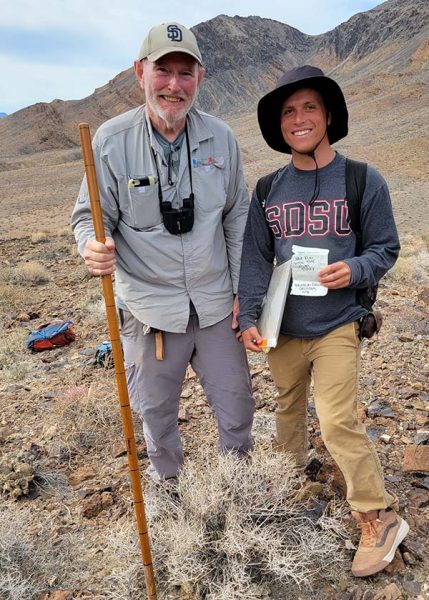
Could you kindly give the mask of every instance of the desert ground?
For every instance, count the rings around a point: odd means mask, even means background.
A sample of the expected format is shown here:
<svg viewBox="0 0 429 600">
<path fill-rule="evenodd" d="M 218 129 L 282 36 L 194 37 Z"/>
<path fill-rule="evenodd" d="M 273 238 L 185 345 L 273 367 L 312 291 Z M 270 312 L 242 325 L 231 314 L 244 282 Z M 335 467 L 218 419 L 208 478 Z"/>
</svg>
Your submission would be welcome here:
<svg viewBox="0 0 429 600">
<path fill-rule="evenodd" d="M 83 172 L 79 148 L 3 159 L 0 168 L 1 265 L 0 280 L 1 347 L 0 490 L 0 592 L 1 600 L 144 599 L 136 541 L 127 545 L 124 540 L 134 526 L 128 477 L 113 370 L 94 367 L 95 348 L 108 336 L 99 282 L 87 275 L 67 226 Z M 388 181 L 403 248 L 396 268 L 382 281 L 378 302 L 385 319 L 379 336 L 363 344 L 359 412 L 379 452 L 388 487 L 398 495 L 401 511 L 412 530 L 397 552 L 392 565 L 378 576 L 361 580 L 351 578 L 349 566 L 358 537 L 344 504 L 344 481 L 323 446 L 312 403 L 309 407 L 311 456 L 321 461 L 320 469 L 292 483 L 302 510 L 312 511 L 315 528 L 321 514 L 331 514 L 330 529 L 338 547 L 332 558 L 336 574 L 318 569 L 298 586 L 292 580 L 273 587 L 264 597 L 281 599 L 389 600 L 429 598 L 429 464 L 428 451 L 429 430 L 428 355 L 429 257 L 427 127 L 412 116 L 419 98 L 409 98 L 408 106 L 388 104 L 386 99 L 369 97 L 351 102 L 351 134 L 337 149 L 377 167 Z M 183 389 L 180 425 L 187 462 L 197 461 L 205 447 L 215 448 L 215 426 L 199 382 L 190 372 Z M 285 157 L 266 149 L 253 115 L 229 119 L 239 141 L 250 189 L 259 176 L 281 165 Z M 256 444 L 269 453 L 275 408 L 275 391 L 264 356 L 249 356 L 257 410 L 255 433 Z M 70 346 L 32 355 L 26 348 L 25 340 L 31 330 L 57 319 L 72 319 L 77 338 Z M 135 426 L 143 473 L 147 462 L 140 424 Z M 169 597 L 194 598 L 191 588 L 181 585 Z"/>
</svg>

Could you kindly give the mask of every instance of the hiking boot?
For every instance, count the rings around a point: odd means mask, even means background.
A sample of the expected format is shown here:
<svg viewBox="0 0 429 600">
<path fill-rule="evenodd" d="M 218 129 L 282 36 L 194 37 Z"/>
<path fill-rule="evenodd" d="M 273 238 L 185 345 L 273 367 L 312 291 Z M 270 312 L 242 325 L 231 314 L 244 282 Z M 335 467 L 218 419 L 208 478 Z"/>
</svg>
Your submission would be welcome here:
<svg viewBox="0 0 429 600">
<path fill-rule="evenodd" d="M 373 511 L 367 513 L 351 512 L 361 530 L 361 538 L 359 546 L 354 558 L 352 566 L 352 574 L 357 577 L 365 577 L 376 573 L 382 570 L 393 560 L 396 549 L 408 533 L 409 527 L 407 523 L 392 509 Z"/>
</svg>

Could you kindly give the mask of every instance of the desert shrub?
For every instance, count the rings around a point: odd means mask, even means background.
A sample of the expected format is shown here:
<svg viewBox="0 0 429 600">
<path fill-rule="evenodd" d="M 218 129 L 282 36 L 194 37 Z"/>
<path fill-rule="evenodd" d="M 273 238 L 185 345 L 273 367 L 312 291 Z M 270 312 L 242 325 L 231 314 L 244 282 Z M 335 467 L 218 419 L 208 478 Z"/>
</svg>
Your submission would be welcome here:
<svg viewBox="0 0 429 600">
<path fill-rule="evenodd" d="M 93 448 L 106 443 L 106 439 L 116 439 L 121 437 L 121 425 L 118 404 L 115 394 L 115 388 L 110 379 L 104 384 L 101 369 L 100 372 L 100 380 L 97 385 L 77 385 L 72 383 L 66 387 L 56 399 L 52 409 L 56 415 L 56 425 L 52 433 L 52 443 L 50 449 L 51 455 L 70 456 L 86 452 L 89 448 Z"/>
<path fill-rule="evenodd" d="M 106 554 L 109 558 L 109 564 L 111 572 L 106 581 L 105 592 L 107 600 L 131 600 L 144 595 L 145 584 L 144 583 L 144 575 L 141 560 L 141 555 L 139 549 L 136 528 L 133 520 L 135 515 L 130 512 L 127 521 L 118 523 L 111 528 L 107 543 L 107 547 Z"/>
<path fill-rule="evenodd" d="M 72 239 L 72 235 L 70 226 L 64 226 L 60 228 L 55 232 L 55 234 L 56 236 L 61 237 L 67 237 L 71 239 Z"/>
<path fill-rule="evenodd" d="M 36 545 L 27 531 L 31 521 L 30 511 L 20 509 L 19 513 L 16 509 L 3 509 L 0 513 L 0 598 L 7 600 L 34 600 L 39 597 L 43 589 L 41 582 L 42 578 L 42 570 L 38 561 Z"/>
<path fill-rule="evenodd" d="M 388 278 L 395 282 L 411 285 L 426 284 L 429 279 L 429 252 L 425 251 L 422 251 L 417 254 L 406 256 L 400 256 L 392 270 L 388 272 Z"/>
<path fill-rule="evenodd" d="M 11 284 L 16 283 L 15 278 L 15 269 L 12 267 L 3 267 L 0 271 L 0 281 L 4 283 L 8 283 Z"/>
<path fill-rule="evenodd" d="M 256 412 L 254 418 L 252 430 L 252 435 L 254 440 L 256 444 L 267 442 L 272 442 L 273 439 L 276 433 L 276 425 L 275 418 L 273 414 L 265 414 L 260 412 Z"/>
<path fill-rule="evenodd" d="M 10 284 L 4 284 L 0 286 L 0 308 L 7 310 L 22 310 L 25 305 L 26 307 L 28 300 L 28 294 L 26 290 L 21 286 L 14 285 Z"/>
<path fill-rule="evenodd" d="M 51 469 L 41 464 L 35 465 L 34 474 L 32 482 L 33 487 L 37 488 L 45 497 L 48 496 L 70 499 L 71 496 L 70 485 L 66 476 L 59 472 Z"/>
<path fill-rule="evenodd" d="M 429 229 L 421 234 L 421 237 L 426 246 L 426 249 L 429 250 Z"/>
<path fill-rule="evenodd" d="M 71 534 L 59 535 L 54 529 L 55 525 L 49 521 L 38 522 L 34 512 L 30 507 L 18 505 L 0 508 L 0 599 L 5 600 L 39 600 L 54 589 L 79 587 L 82 575 L 88 568 L 85 546 L 88 542 L 82 533 L 77 530 Z M 43 531 L 43 535 L 35 535 L 36 530 Z M 51 544 L 55 538 L 55 547 Z"/>
<path fill-rule="evenodd" d="M 401 248 L 400 255 L 403 259 L 411 256 L 416 256 L 420 253 L 428 250 L 429 231 L 428 234 L 424 234 L 416 235 L 406 234 L 401 237 Z"/>
<path fill-rule="evenodd" d="M 32 233 L 30 238 L 32 243 L 48 242 L 49 238 L 49 233 L 46 231 L 38 231 Z"/>
<path fill-rule="evenodd" d="M 69 257 L 71 256 L 73 246 L 72 241 L 64 236 L 52 236 L 49 244 L 44 245 L 37 257 L 44 261 L 56 261 L 59 259 Z"/>
<path fill-rule="evenodd" d="M 27 331 L 23 329 L 15 329 L 5 334 L 3 331 L 2 338 L 2 343 L 0 346 L 0 370 L 2 378 L 5 382 L 18 381 L 23 380 L 32 367 L 31 362 L 27 353 L 25 342 L 28 335 Z"/>
<path fill-rule="evenodd" d="M 293 467 L 292 460 L 283 454 L 256 450 L 249 460 L 238 460 L 232 455 L 213 457 L 204 450 L 198 461 L 188 462 L 179 476 L 176 489 L 166 485 L 149 487 L 146 492 L 146 503 L 155 569 L 161 598 L 179 598 L 221 600 L 252 600 L 266 596 L 271 588 L 281 589 L 283 597 L 288 597 L 293 589 L 306 587 L 311 588 L 316 576 L 327 579 L 334 578 L 342 559 L 339 549 L 340 539 L 344 533 L 339 516 L 331 513 L 317 520 L 298 499 L 300 480 Z M 110 533 L 109 546 L 116 553 L 107 593 L 110 600 L 122 600 L 140 597 L 143 592 L 142 570 L 137 567 L 141 561 L 138 554 L 137 537 L 132 524 L 127 528 L 124 524 Z"/>
<path fill-rule="evenodd" d="M 82 311 L 86 311 L 90 312 L 93 305 L 101 306 L 103 301 L 102 292 L 99 285 L 94 285 L 85 290 L 85 294 L 81 297 L 77 304 L 77 309 Z"/>
<path fill-rule="evenodd" d="M 104 325 L 107 327 L 106 320 L 107 322 L 105 303 L 103 299 L 99 299 L 92 301 L 88 302 L 85 308 L 86 312 L 86 318 L 89 324 L 93 326 L 97 326 Z"/>
<path fill-rule="evenodd" d="M 49 281 L 49 276 L 45 267 L 39 261 L 29 261 L 29 262 L 21 264 L 14 268 L 8 267 L 2 270 L 1 275 L 1 279 L 3 282 L 12 283 L 23 285 L 28 284 L 42 284 Z"/>
<path fill-rule="evenodd" d="M 405 235 L 401 240 L 401 249 L 399 258 L 393 268 L 387 273 L 387 277 L 394 282 L 407 285 L 426 284 L 429 280 L 429 232 L 417 236 Z"/>
</svg>

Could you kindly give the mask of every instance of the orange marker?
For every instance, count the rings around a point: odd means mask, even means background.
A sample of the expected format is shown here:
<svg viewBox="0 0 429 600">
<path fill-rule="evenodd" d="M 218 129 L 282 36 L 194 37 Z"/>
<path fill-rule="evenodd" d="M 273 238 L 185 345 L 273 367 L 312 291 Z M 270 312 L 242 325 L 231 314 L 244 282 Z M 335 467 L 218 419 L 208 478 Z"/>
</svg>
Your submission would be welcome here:
<svg viewBox="0 0 429 600">
<path fill-rule="evenodd" d="M 264 338 L 256 342 L 256 343 L 261 349 L 264 353 L 268 353 L 269 352 L 271 347 L 270 342 L 268 339 Z"/>
</svg>

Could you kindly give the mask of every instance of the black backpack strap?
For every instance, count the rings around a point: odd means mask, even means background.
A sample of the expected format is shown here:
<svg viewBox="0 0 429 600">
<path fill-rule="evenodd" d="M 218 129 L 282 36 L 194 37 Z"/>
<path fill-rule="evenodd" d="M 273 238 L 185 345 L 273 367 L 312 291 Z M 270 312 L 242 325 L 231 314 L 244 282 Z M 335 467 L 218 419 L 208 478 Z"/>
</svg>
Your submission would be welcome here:
<svg viewBox="0 0 429 600">
<path fill-rule="evenodd" d="M 256 188 L 256 196 L 262 208 L 264 208 L 266 200 L 268 196 L 274 179 L 280 169 L 272 172 L 262 177 L 257 181 Z"/>
<path fill-rule="evenodd" d="M 362 199 L 365 191 L 367 170 L 367 164 L 365 163 L 346 158 L 346 196 L 348 203 L 348 207 L 350 219 L 350 225 L 357 238 L 356 254 L 360 256 L 362 249 L 362 238 L 361 221 L 360 216 Z"/>
<path fill-rule="evenodd" d="M 356 255 L 360 255 L 362 251 L 362 232 L 360 215 L 361 213 L 361 206 L 366 184 L 367 164 L 346 158 L 346 195 L 350 219 L 350 226 L 356 236 Z M 356 296 L 357 300 L 367 311 L 371 312 L 377 296 L 378 285 L 375 286 L 356 290 Z"/>
</svg>

